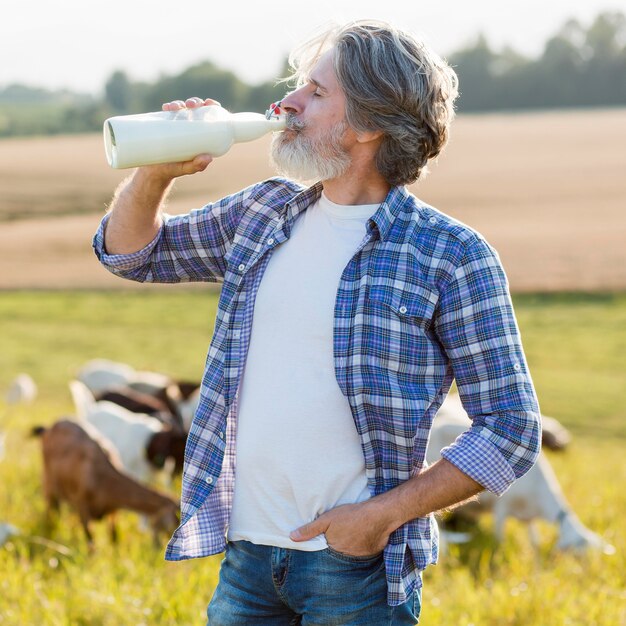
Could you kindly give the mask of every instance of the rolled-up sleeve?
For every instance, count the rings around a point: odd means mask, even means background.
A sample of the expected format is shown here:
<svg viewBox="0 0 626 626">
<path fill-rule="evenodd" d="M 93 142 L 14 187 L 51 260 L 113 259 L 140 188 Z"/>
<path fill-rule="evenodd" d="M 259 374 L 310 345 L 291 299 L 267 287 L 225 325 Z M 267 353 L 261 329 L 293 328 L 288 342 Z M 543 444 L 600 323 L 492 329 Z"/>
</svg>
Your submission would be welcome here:
<svg viewBox="0 0 626 626">
<path fill-rule="evenodd" d="M 479 236 L 466 244 L 464 254 L 452 277 L 441 294 L 436 321 L 436 332 L 449 358 L 463 405 L 472 420 L 471 428 L 442 450 L 442 456 L 489 490 L 500 495 L 517 479 L 531 468 L 539 454 L 541 425 L 537 397 L 527 365 L 505 275 L 497 253 Z"/>
<path fill-rule="evenodd" d="M 222 280 L 226 269 L 225 257 L 232 244 L 241 217 L 259 185 L 253 185 L 245 190 L 199 209 L 192 210 L 189 214 L 173 216 L 163 215 L 163 224 L 153 240 L 142 249 L 130 254 L 108 254 L 105 245 L 105 235 L 109 214 L 104 217 L 93 239 L 94 252 L 106 269 L 119 276 L 133 281 L 168 283 L 197 281 L 214 282 Z"/>
<path fill-rule="evenodd" d="M 100 262 L 111 272 L 120 276 L 124 276 L 137 268 L 144 266 L 148 261 L 161 236 L 162 226 L 152 241 L 139 251 L 127 254 L 107 254 L 104 240 L 106 228 L 110 215 L 106 214 L 102 219 L 93 239 L 93 249 Z M 166 215 L 163 220 L 167 219 Z"/>
</svg>

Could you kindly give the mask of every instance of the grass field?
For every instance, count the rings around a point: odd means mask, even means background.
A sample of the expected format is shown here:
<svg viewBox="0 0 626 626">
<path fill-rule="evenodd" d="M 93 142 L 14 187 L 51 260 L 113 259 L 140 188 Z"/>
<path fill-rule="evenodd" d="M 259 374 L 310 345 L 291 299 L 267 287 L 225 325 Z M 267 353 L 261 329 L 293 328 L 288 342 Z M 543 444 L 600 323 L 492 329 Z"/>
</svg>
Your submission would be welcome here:
<svg viewBox="0 0 626 626">
<path fill-rule="evenodd" d="M 125 361 L 138 368 L 156 370 L 187 378 L 199 378 L 215 315 L 217 291 L 172 287 L 164 291 L 0 291 L 0 324 L 3 336 L 0 358 L 1 385 L 23 370 L 35 377 L 41 391 L 32 407 L 0 407 L 0 425 L 7 433 L 7 454 L 0 466 L 0 520 L 14 524 L 23 531 L 0 550 L 0 625 L 175 625 L 204 623 L 204 610 L 215 585 L 219 556 L 178 564 L 166 564 L 148 536 L 140 531 L 136 515 L 121 514 L 119 546 L 110 545 L 105 524 L 95 524 L 97 551 L 88 556 L 76 515 L 67 512 L 53 534 L 44 533 L 40 443 L 27 436 L 32 425 L 51 422 L 72 410 L 67 382 L 86 359 L 102 357 Z M 623 356 L 626 351 L 626 293 L 517 295 L 515 303 L 525 347 L 544 413 L 559 418 L 573 432 L 573 443 L 566 453 L 549 455 L 568 500 L 583 522 L 616 547 L 616 554 L 558 554 L 553 551 L 554 528 L 541 524 L 542 549 L 535 554 L 522 524 L 510 523 L 504 545 L 496 545 L 490 534 L 491 519 L 484 518 L 474 543 L 454 550 L 426 573 L 422 625 L 482 626 L 579 625 L 613 626 L 626 623 L 626 537 L 622 520 L 626 509 L 624 452 L 626 407 L 626 375 Z"/>
</svg>

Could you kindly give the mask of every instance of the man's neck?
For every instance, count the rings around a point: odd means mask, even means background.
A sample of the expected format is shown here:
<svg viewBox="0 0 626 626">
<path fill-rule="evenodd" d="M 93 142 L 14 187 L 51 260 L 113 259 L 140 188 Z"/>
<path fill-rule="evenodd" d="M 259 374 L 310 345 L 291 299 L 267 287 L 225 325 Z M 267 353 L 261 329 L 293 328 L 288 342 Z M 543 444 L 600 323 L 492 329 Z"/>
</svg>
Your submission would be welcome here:
<svg viewBox="0 0 626 626">
<path fill-rule="evenodd" d="M 324 194 L 328 199 L 336 204 L 343 205 L 354 205 L 377 204 L 382 203 L 387 196 L 391 186 L 378 174 L 367 176 L 349 172 L 340 178 L 323 181 Z"/>
</svg>

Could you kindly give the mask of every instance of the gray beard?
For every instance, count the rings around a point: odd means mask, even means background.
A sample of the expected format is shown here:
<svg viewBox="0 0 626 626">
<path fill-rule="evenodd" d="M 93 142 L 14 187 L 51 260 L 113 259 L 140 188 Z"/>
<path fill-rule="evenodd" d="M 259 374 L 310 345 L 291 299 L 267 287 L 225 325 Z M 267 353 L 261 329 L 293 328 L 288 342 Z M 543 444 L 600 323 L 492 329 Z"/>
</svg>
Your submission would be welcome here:
<svg viewBox="0 0 626 626">
<path fill-rule="evenodd" d="M 350 158 L 341 145 L 341 140 L 347 127 L 347 123 L 343 122 L 333 127 L 325 137 L 315 140 L 305 137 L 299 133 L 292 137 L 288 137 L 283 133 L 275 133 L 272 139 L 270 158 L 272 164 L 281 175 L 303 182 L 322 180 L 331 180 L 339 177 L 345 173 L 350 165 Z M 305 126 L 295 120 L 288 120 L 288 127 L 300 132 Z"/>
</svg>

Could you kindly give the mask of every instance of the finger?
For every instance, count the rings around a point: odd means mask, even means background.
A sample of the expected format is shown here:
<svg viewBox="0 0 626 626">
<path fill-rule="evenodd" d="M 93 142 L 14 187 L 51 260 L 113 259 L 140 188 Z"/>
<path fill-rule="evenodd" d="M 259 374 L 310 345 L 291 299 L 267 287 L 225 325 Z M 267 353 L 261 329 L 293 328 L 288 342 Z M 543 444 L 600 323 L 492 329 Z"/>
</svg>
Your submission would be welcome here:
<svg viewBox="0 0 626 626">
<path fill-rule="evenodd" d="M 185 104 L 186 103 L 181 100 L 177 100 L 166 103 L 165 102 L 162 106 L 162 110 L 167 111 L 176 111 L 185 108 Z"/>
<path fill-rule="evenodd" d="M 204 100 L 204 104 L 207 105 L 212 105 L 221 106 L 219 101 L 211 99 L 212 98 L 208 98 Z"/>
<path fill-rule="evenodd" d="M 321 516 L 313 521 L 298 528 L 290 533 L 290 538 L 294 541 L 304 541 L 312 539 L 323 533 L 328 529 L 329 523 L 325 521 L 323 517 Z"/>
<path fill-rule="evenodd" d="M 204 102 L 201 98 L 197 97 L 190 97 L 192 98 L 188 98 L 185 102 L 185 106 L 189 107 L 190 108 L 201 106 L 205 103 Z"/>
</svg>

